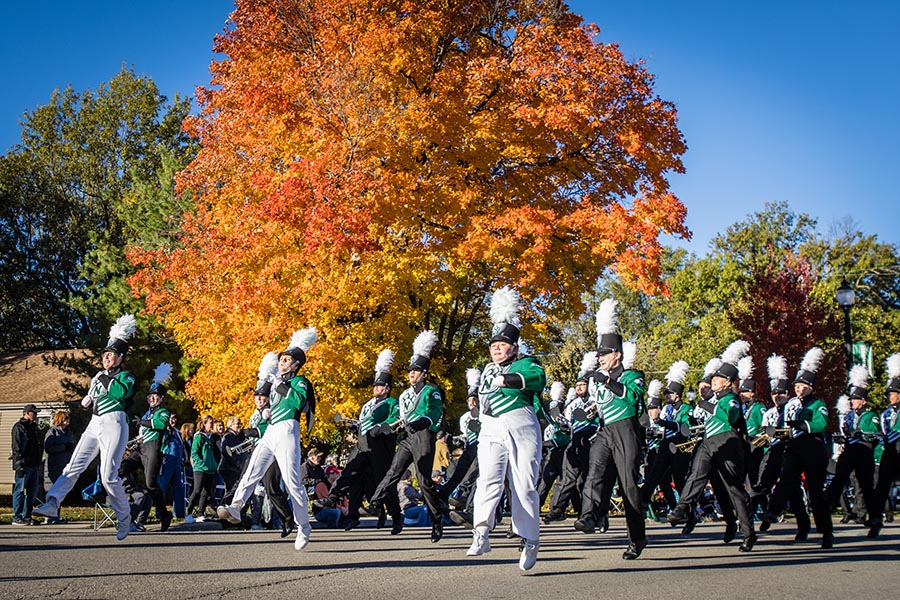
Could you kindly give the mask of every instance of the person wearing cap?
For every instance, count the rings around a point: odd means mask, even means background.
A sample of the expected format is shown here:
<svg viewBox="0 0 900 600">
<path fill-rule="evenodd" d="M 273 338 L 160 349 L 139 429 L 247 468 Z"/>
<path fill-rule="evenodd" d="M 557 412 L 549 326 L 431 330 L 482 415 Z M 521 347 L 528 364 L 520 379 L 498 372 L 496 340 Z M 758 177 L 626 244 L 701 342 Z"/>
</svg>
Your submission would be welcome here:
<svg viewBox="0 0 900 600">
<path fill-rule="evenodd" d="M 241 510 L 273 462 L 278 464 L 286 492 L 290 496 L 293 518 L 299 529 L 294 544 L 295 550 L 301 550 L 309 544 L 310 529 L 307 492 L 302 483 L 300 470 L 301 452 L 299 421 L 301 413 L 306 415 L 308 431 L 312 428 L 315 405 L 315 397 L 312 383 L 297 371 L 307 362 L 306 351 L 316 342 L 317 332 L 313 327 L 294 332 L 287 349 L 278 356 L 277 375 L 270 374 L 268 380 L 272 383 L 269 404 L 269 424 L 263 436 L 251 455 L 250 462 L 239 483 L 232 502 L 217 508 L 218 517 L 234 524 L 240 524 L 242 520 Z"/>
<path fill-rule="evenodd" d="M 546 384 L 546 375 L 542 366 L 534 357 L 520 354 L 518 316 L 519 295 L 510 288 L 504 287 L 494 292 L 491 303 L 492 335 L 489 341 L 490 362 L 482 370 L 478 394 L 480 428 L 478 448 L 479 473 L 475 491 L 473 517 L 473 541 L 467 552 L 467 556 L 478 556 L 490 552 L 489 533 L 495 525 L 496 510 L 504 491 L 504 480 L 508 481 L 512 532 L 522 539 L 519 569 L 530 570 L 535 565 L 539 548 L 540 510 L 537 488 L 541 460 L 542 434 L 537 415 L 540 405 L 540 396 Z"/>
<path fill-rule="evenodd" d="M 38 523 L 31 518 L 39 482 L 42 450 L 38 433 L 37 422 L 37 407 L 33 404 L 26 404 L 23 409 L 23 415 L 14 425 L 12 429 L 12 465 L 15 472 L 15 481 L 13 491 L 13 516 L 12 525 L 30 525 Z"/>
<path fill-rule="evenodd" d="M 743 416 L 746 426 L 746 434 L 750 443 L 763 433 L 762 428 L 762 418 L 767 408 L 763 400 L 757 396 L 755 380 L 751 377 L 740 378 L 738 389 L 738 393 L 742 403 Z M 751 444 L 747 465 L 747 473 L 748 479 L 751 484 L 758 481 L 760 468 L 765 451 L 765 447 L 761 446 L 754 448 Z M 751 359 L 746 356 L 744 360 Z"/>
<path fill-rule="evenodd" d="M 759 515 L 763 522 L 775 523 L 782 517 L 789 499 L 793 497 L 804 476 L 817 532 L 822 534 L 821 548 L 828 549 L 833 547 L 834 539 L 831 513 L 824 489 L 825 480 L 831 453 L 824 436 L 828 426 L 828 410 L 823 401 L 815 396 L 815 384 L 818 370 L 825 353 L 817 346 L 807 352 L 794 380 L 794 396 L 785 407 L 785 425 L 790 428 L 790 440 L 785 449 L 783 465 L 780 478 L 770 498 L 768 510 Z"/>
<path fill-rule="evenodd" d="M 615 313 L 617 303 L 611 299 L 605 299 L 597 311 L 598 357 L 598 370 L 589 375 L 589 395 L 597 405 L 603 424 L 592 441 L 589 456 L 589 467 L 583 488 L 581 515 L 574 525 L 576 529 L 585 533 L 592 533 L 605 516 L 607 506 L 617 475 L 621 486 L 629 542 L 622 559 L 631 560 L 638 558 L 647 544 L 644 514 L 639 483 L 639 471 L 642 460 L 642 427 L 640 418 L 644 412 L 644 374 L 623 364 L 623 338 L 616 332 Z"/>
<path fill-rule="evenodd" d="M 851 473 L 855 473 L 857 482 L 855 489 L 857 497 L 862 499 L 866 508 L 861 509 L 860 514 L 867 509 L 872 520 L 877 520 L 881 513 L 883 505 L 874 504 L 874 475 L 875 467 L 874 450 L 881 438 L 881 428 L 878 414 L 868 408 L 867 403 L 868 390 L 867 367 L 857 364 L 851 369 L 848 395 L 852 409 L 843 417 L 842 430 L 845 437 L 844 448 L 837 460 L 834 476 L 826 491 L 826 497 L 832 510 L 838 506 L 841 496 L 851 477 Z"/>
<path fill-rule="evenodd" d="M 743 415 L 740 401 L 735 393 L 738 377 L 737 362 L 749 351 L 749 344 L 739 340 L 730 345 L 723 354 L 722 363 L 711 377 L 710 386 L 716 403 L 701 398 L 699 405 L 712 415 L 706 420 L 703 443 L 699 445 L 693 460 L 691 473 L 685 485 L 677 507 L 667 516 L 668 523 L 675 525 L 687 523 L 691 517 L 691 506 L 699 499 L 712 475 L 717 472 L 725 486 L 725 493 L 733 502 L 743 536 L 739 551 L 750 552 L 756 541 L 748 494 L 744 486 L 746 476 L 745 459 L 745 441 L 739 433 Z M 734 526 L 730 525 L 726 532 L 726 543 L 731 541 Z M 717 499 L 722 499 L 717 493 Z"/>
<path fill-rule="evenodd" d="M 900 353 L 889 356 L 886 362 L 888 378 L 886 389 L 886 398 L 889 406 L 882 412 L 880 420 L 881 431 L 884 436 L 883 451 L 878 471 L 878 479 L 873 495 L 873 506 L 876 508 L 870 511 L 869 537 L 877 537 L 883 525 L 882 508 L 886 505 L 891 490 L 900 469 Z"/>
<path fill-rule="evenodd" d="M 128 341 L 135 332 L 136 322 L 132 314 L 119 318 L 110 330 L 110 337 L 101 357 L 102 369 L 91 381 L 87 395 L 81 401 L 82 407 L 92 412 L 92 416 L 73 453 L 72 457 L 60 476 L 47 493 L 45 503 L 35 509 L 33 513 L 53 519 L 58 518 L 60 504 L 75 485 L 81 473 L 87 469 L 98 453 L 100 457 L 100 479 L 107 493 L 108 501 L 117 516 L 117 540 L 124 540 L 130 532 L 131 510 L 118 471 L 129 437 L 126 410 L 130 407 L 134 393 L 135 381 L 133 374 L 122 367 L 129 346 Z"/>
<path fill-rule="evenodd" d="M 390 466 L 370 498 L 368 507 L 376 508 L 385 503 L 392 518 L 392 535 L 400 534 L 403 520 L 394 518 L 400 509 L 396 493 L 397 486 L 410 465 L 414 462 L 422 495 L 431 514 L 432 523 L 431 542 L 437 543 L 443 536 L 443 516 L 449 513 L 449 506 L 429 476 L 433 469 L 435 453 L 435 440 L 443 415 L 443 392 L 434 384 L 427 382 L 430 365 L 430 352 L 438 340 L 433 331 L 424 331 L 418 335 L 413 345 L 413 353 L 408 370 L 409 387 L 402 392 L 398 401 L 400 419 L 395 423 L 406 431 L 396 449 Z"/>
<path fill-rule="evenodd" d="M 648 396 L 647 413 L 650 422 L 646 429 L 646 453 L 644 471 L 644 478 L 641 486 L 642 498 L 646 510 L 652 509 L 652 500 L 654 492 L 658 487 L 671 511 L 678 504 L 673 487 L 673 478 L 670 458 L 660 458 L 660 452 L 670 453 L 678 451 L 666 441 L 665 448 L 661 448 L 667 430 L 665 426 L 668 420 L 662 418 L 663 414 L 662 402 L 660 395 L 663 385 L 659 380 L 652 380 L 648 386 Z M 677 409 L 671 410 L 666 416 L 677 417 Z M 689 407 L 684 414 L 689 415 Z M 667 410 L 672 404 L 666 404 Z M 679 486 L 678 492 L 682 491 Z"/>
<path fill-rule="evenodd" d="M 576 513 L 581 513 L 581 496 L 589 466 L 589 459 L 591 440 L 596 433 L 599 426 L 599 419 L 597 415 L 590 416 L 585 412 L 589 406 L 588 389 L 588 375 L 596 365 L 596 353 L 588 353 L 583 361 L 582 367 L 574 386 L 575 396 L 566 399 L 566 403 L 562 412 L 570 428 L 571 437 L 563 455 L 561 475 L 553 490 L 548 514 L 542 519 L 546 523 L 566 520 L 566 507 L 571 503 Z M 590 369 L 584 367 L 587 362 L 591 363 Z"/>
<path fill-rule="evenodd" d="M 371 498 L 391 464 L 396 446 L 396 435 L 389 426 L 399 420 L 399 410 L 397 400 L 391 396 L 393 377 L 389 370 L 393 360 L 393 352 L 387 348 L 379 354 L 373 385 L 373 397 L 362 406 L 358 420 L 358 440 L 349 460 L 331 486 L 330 493 L 322 495 L 317 492 L 317 499 L 313 501 L 313 506 L 334 509 L 340 504 L 343 498 L 348 498 L 346 516 L 345 531 L 360 526 L 360 511 L 364 497 Z M 402 526 L 403 518 L 398 502 L 387 502 L 394 510 L 392 514 L 393 524 Z"/>
<path fill-rule="evenodd" d="M 479 472 L 477 459 L 478 445 L 478 439 L 481 425 L 478 419 L 478 383 L 480 379 L 480 371 L 476 369 L 467 369 L 468 388 L 466 402 L 468 410 L 463 413 L 459 420 L 459 427 L 466 440 L 465 448 L 457 460 L 456 465 L 451 476 L 442 487 L 441 492 L 447 500 L 459 509 L 450 511 L 450 518 L 456 523 L 471 528 L 473 519 L 474 495 L 472 488 L 475 484 Z M 460 490 L 456 498 L 450 498 L 451 494 L 458 489 Z"/>
<path fill-rule="evenodd" d="M 326 528 L 334 529 L 339 527 L 342 519 L 347 518 L 348 508 L 348 502 L 346 497 L 339 497 L 337 502 L 330 506 L 326 507 L 313 502 L 313 516 L 319 522 L 325 524 Z M 325 476 L 325 480 L 319 482 L 315 487 L 314 492 L 317 499 L 323 499 L 332 496 L 335 485 L 342 475 L 342 470 L 333 465 L 329 465 L 324 470 Z"/>
<path fill-rule="evenodd" d="M 164 435 L 168 427 L 171 414 L 163 405 L 167 390 L 164 383 L 160 381 L 154 381 L 151 385 L 147 397 L 148 409 L 140 421 L 141 449 L 140 455 L 145 477 L 145 485 L 148 494 L 152 500 L 161 524 L 160 531 L 164 532 L 168 530 L 172 519 L 172 514 L 167 508 L 163 491 L 160 487 L 159 480 L 163 457 L 162 448 Z"/>
</svg>

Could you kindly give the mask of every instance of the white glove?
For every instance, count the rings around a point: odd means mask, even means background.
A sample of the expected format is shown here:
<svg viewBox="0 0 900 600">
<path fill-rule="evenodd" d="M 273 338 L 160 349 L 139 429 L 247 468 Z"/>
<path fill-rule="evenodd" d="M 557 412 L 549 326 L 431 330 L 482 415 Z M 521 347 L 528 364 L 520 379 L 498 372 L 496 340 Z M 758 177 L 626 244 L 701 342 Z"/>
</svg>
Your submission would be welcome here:
<svg viewBox="0 0 900 600">
<path fill-rule="evenodd" d="M 504 381 L 504 377 L 501 375 L 497 375 L 492 379 L 491 386 L 492 389 L 495 389 L 503 387 Z"/>
<path fill-rule="evenodd" d="M 265 420 L 269 420 L 271 417 L 271 411 L 269 408 L 265 408 L 262 412 L 262 418 Z"/>
<path fill-rule="evenodd" d="M 90 408 L 92 404 L 92 399 L 90 396 L 86 396 L 82 399 L 81 403 L 82 407 L 86 409 Z"/>
</svg>

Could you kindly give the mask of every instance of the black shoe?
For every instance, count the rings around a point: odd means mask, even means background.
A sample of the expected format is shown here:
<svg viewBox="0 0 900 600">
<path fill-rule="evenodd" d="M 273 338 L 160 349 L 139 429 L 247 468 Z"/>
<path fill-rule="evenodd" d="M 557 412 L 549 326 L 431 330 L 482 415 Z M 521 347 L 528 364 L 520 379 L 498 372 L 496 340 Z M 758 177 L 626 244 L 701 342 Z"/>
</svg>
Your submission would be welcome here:
<svg viewBox="0 0 900 600">
<path fill-rule="evenodd" d="M 313 500 L 312 504 L 317 507 L 322 508 L 335 508 L 338 502 L 330 496 L 327 497 Z"/>
<path fill-rule="evenodd" d="M 376 523 L 376 528 L 380 529 L 385 527 L 387 516 L 387 515 L 383 510 L 382 512 L 379 516 Z"/>
<path fill-rule="evenodd" d="M 596 528 L 596 524 L 595 520 L 590 514 L 575 521 L 574 526 L 575 529 L 582 532 L 587 534 L 591 534 L 595 532 Z"/>
<path fill-rule="evenodd" d="M 799 528 L 795 536 L 794 541 L 800 542 L 807 541 L 809 532 L 809 528 Z"/>
<path fill-rule="evenodd" d="M 639 557 L 644 549 L 647 545 L 647 540 L 645 539 L 640 541 L 635 542 L 631 542 L 623 554 L 623 559 L 628 560 L 633 560 Z"/>
<path fill-rule="evenodd" d="M 676 508 L 669 512 L 666 518 L 667 522 L 675 526 L 675 525 L 684 524 L 688 523 L 691 519 L 690 515 L 682 509 L 676 507 Z"/>
<path fill-rule="evenodd" d="M 392 528 L 390 534 L 393 535 L 399 535 L 403 530 L 404 526 L 402 517 L 392 520 Z"/>
<path fill-rule="evenodd" d="M 688 521 L 684 525 L 681 531 L 681 535 L 688 535 L 692 533 L 695 528 L 697 524 L 697 520 L 696 516 L 692 513 Z"/>
<path fill-rule="evenodd" d="M 379 507 L 375 506 L 370 503 L 367 507 L 360 507 L 360 515 L 364 516 L 368 516 L 375 517 L 379 516 L 382 512 Z"/>
<path fill-rule="evenodd" d="M 505 535 L 507 539 L 512 539 L 520 537 L 513 531 L 512 526 L 510 526 L 505 533 Z"/>
<path fill-rule="evenodd" d="M 834 535 L 829 533 L 830 534 L 824 534 L 822 539 L 821 546 L 822 549 L 829 549 L 833 548 L 834 540 Z"/>
<path fill-rule="evenodd" d="M 521 552 L 525 549 L 525 545 L 526 541 L 525 538 L 520 538 L 520 541 L 518 547 L 518 551 Z"/>
<path fill-rule="evenodd" d="M 884 515 L 884 522 L 892 523 L 894 520 L 894 516 L 893 512 L 886 512 Z"/>
<path fill-rule="evenodd" d="M 544 523 L 547 524 L 554 522 L 565 521 L 567 517 L 563 512 L 555 510 L 551 510 L 543 519 Z"/>
<path fill-rule="evenodd" d="M 602 534 L 607 532 L 609 529 L 609 520 L 608 515 L 604 515 L 600 520 L 597 526 L 598 532 Z"/>
<path fill-rule="evenodd" d="M 290 535 L 293 530 L 295 526 L 294 522 L 293 517 L 289 517 L 282 520 L 282 528 L 280 536 L 284 538 Z"/>
<path fill-rule="evenodd" d="M 360 520 L 358 519 L 348 519 L 346 523 L 344 525 L 344 529 L 345 531 L 349 531 L 359 526 L 360 524 Z"/>
<path fill-rule="evenodd" d="M 723 537 L 723 541 L 727 544 L 734 540 L 736 535 L 737 529 L 737 522 L 730 522 L 725 524 L 726 525 Z"/>
<path fill-rule="evenodd" d="M 759 517 L 762 522 L 773 524 L 779 521 L 781 517 L 781 513 L 776 513 L 769 511 L 765 511 L 760 514 Z"/>
<path fill-rule="evenodd" d="M 867 537 L 873 539 L 878 537 L 882 528 L 882 524 L 874 522 L 869 525 L 869 530 L 867 533 Z"/>
<path fill-rule="evenodd" d="M 759 532 L 763 533 L 769 530 L 771 526 L 771 523 L 765 522 L 761 522 L 759 528 Z"/>
<path fill-rule="evenodd" d="M 439 515 L 434 518 L 431 534 L 431 543 L 437 543 L 442 538 L 443 532 L 443 524 L 442 517 L 443 516 Z"/>
<path fill-rule="evenodd" d="M 844 514 L 841 519 L 840 522 L 842 524 L 846 524 L 850 522 L 851 518 L 852 517 L 848 514 Z"/>
<path fill-rule="evenodd" d="M 750 535 L 744 538 L 739 548 L 739 552 L 750 552 L 757 541 L 757 537 L 755 533 L 751 533 Z"/>
<path fill-rule="evenodd" d="M 161 523 L 160 531 L 164 532 L 168 530 L 171 524 L 172 518 L 172 514 L 170 511 L 166 511 L 160 518 L 160 525 Z"/>
<path fill-rule="evenodd" d="M 461 510 L 451 510 L 449 514 L 451 520 L 456 524 L 468 529 L 473 529 L 473 518 L 472 514 Z"/>
<path fill-rule="evenodd" d="M 448 498 L 448 503 L 452 508 L 459 509 L 465 509 L 465 503 L 455 497 Z"/>
</svg>

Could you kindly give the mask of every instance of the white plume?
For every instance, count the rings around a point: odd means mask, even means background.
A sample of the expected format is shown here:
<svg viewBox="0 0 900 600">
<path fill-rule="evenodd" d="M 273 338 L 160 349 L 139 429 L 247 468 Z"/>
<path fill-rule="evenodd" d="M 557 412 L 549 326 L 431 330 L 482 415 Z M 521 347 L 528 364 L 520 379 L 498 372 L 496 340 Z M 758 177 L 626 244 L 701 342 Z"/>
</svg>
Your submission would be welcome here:
<svg viewBox="0 0 900 600">
<path fill-rule="evenodd" d="M 431 330 L 426 330 L 418 334 L 413 343 L 413 354 L 416 356 L 430 357 L 430 353 L 438 341 L 437 335 Z"/>
<path fill-rule="evenodd" d="M 749 353 L 750 346 L 749 343 L 743 340 L 738 340 L 733 342 L 726 348 L 721 357 L 723 362 L 733 365 L 737 365 L 740 360 Z"/>
<path fill-rule="evenodd" d="M 818 347 L 813 347 L 806 353 L 801 362 L 800 369 L 804 371 L 817 372 L 820 365 L 824 357 L 824 352 Z"/>
<path fill-rule="evenodd" d="M 262 358 L 258 372 L 258 380 L 264 381 L 271 375 L 275 374 L 277 372 L 278 364 L 278 355 L 273 352 L 269 352 Z"/>
<path fill-rule="evenodd" d="M 847 395 L 843 395 L 838 398 L 836 404 L 836 408 L 839 415 L 846 415 L 852 410 L 849 398 Z"/>
<path fill-rule="evenodd" d="M 655 379 L 651 380 L 648 386 L 648 398 L 659 398 L 663 388 L 663 383 L 660 381 Z"/>
<path fill-rule="evenodd" d="M 855 387 L 864 388 L 868 388 L 868 371 L 866 367 L 862 365 L 854 365 L 849 374 L 849 384 Z"/>
<path fill-rule="evenodd" d="M 513 325 L 517 327 L 520 325 L 518 314 L 520 299 L 519 294 L 508 286 L 504 286 L 493 293 L 491 301 L 490 314 L 491 321 L 495 325 L 506 323 Z"/>
<path fill-rule="evenodd" d="M 704 377 L 712 376 L 719 368 L 723 363 L 722 359 L 716 357 L 709 360 L 704 368 Z"/>
<path fill-rule="evenodd" d="M 394 360 L 394 352 L 390 349 L 383 349 L 378 356 L 375 365 L 375 374 L 389 372 Z"/>
<path fill-rule="evenodd" d="M 623 344 L 623 350 L 622 365 L 624 369 L 630 369 L 633 365 L 635 360 L 637 348 L 636 347 L 636 343 L 629 341 L 625 341 Z"/>
<path fill-rule="evenodd" d="M 770 380 L 785 380 L 788 378 L 787 373 L 787 360 L 782 356 L 774 354 L 767 359 L 767 367 L 768 375 Z"/>
<path fill-rule="evenodd" d="M 479 387 L 481 376 L 481 371 L 476 368 L 470 368 L 466 370 L 467 390 L 471 392 L 472 391 L 477 391 Z"/>
<path fill-rule="evenodd" d="M 886 361 L 887 370 L 888 378 L 891 379 L 895 378 L 900 377 L 900 353 L 896 353 L 888 357 Z"/>
<path fill-rule="evenodd" d="M 598 363 L 597 351 L 592 351 L 584 354 L 579 373 L 579 378 L 590 372 L 596 370 Z"/>
<path fill-rule="evenodd" d="M 315 344 L 317 340 L 317 330 L 313 327 L 296 330 L 292 335 L 288 348 L 300 348 L 305 352 L 309 350 L 311 346 Z"/>
<path fill-rule="evenodd" d="M 173 368 L 173 366 L 169 363 L 163 362 L 155 368 L 153 380 L 154 383 L 165 384 L 170 380 Z"/>
<path fill-rule="evenodd" d="M 601 302 L 596 314 L 596 328 L 598 339 L 604 334 L 617 332 L 617 314 L 616 316 L 617 301 L 611 298 L 607 298 Z"/>
<path fill-rule="evenodd" d="M 753 361 L 752 356 L 748 355 L 741 358 L 738 362 L 738 375 L 740 379 L 747 379 L 751 378 L 754 372 L 754 365 Z"/>
<path fill-rule="evenodd" d="M 569 387 L 567 393 L 566 398 L 568 402 L 576 398 L 576 393 L 574 389 L 575 388 Z"/>
<path fill-rule="evenodd" d="M 566 390 L 565 386 L 562 382 L 556 381 L 552 383 L 550 393 L 551 400 L 557 403 L 561 402 Z"/>
<path fill-rule="evenodd" d="M 665 379 L 669 382 L 675 382 L 683 384 L 687 373 L 689 369 L 689 364 L 683 360 L 679 360 L 671 365 Z"/>
<path fill-rule="evenodd" d="M 136 320 L 133 314 L 127 314 L 118 318 L 111 328 L 108 337 L 125 341 L 129 340 L 134 334 L 136 330 Z"/>
</svg>

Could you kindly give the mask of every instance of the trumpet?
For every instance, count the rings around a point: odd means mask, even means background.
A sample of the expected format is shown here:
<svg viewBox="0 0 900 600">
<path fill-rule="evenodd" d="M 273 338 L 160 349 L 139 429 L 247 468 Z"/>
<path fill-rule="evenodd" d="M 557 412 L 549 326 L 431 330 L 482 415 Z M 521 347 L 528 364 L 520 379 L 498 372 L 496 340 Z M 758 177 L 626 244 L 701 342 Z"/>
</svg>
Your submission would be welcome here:
<svg viewBox="0 0 900 600">
<path fill-rule="evenodd" d="M 234 446 L 225 446 L 225 453 L 230 457 L 237 455 L 243 454 L 252 450 L 255 441 L 251 438 L 249 438 L 244 441 Z"/>
<path fill-rule="evenodd" d="M 751 446 L 753 449 L 757 449 L 769 446 L 772 441 L 766 433 L 761 433 L 763 434 L 758 435 L 751 440 Z"/>
<path fill-rule="evenodd" d="M 359 420 L 347 418 L 343 417 L 341 413 L 337 412 L 334 416 L 334 422 L 337 424 L 343 424 L 350 427 L 359 427 Z"/>
<path fill-rule="evenodd" d="M 126 443 L 125 452 L 133 452 L 139 450 L 141 446 L 142 442 L 142 436 L 138 436 L 133 438 Z"/>
<path fill-rule="evenodd" d="M 670 447 L 675 449 L 675 451 L 688 454 L 693 452 L 695 448 L 699 441 L 699 438 L 694 438 L 682 443 L 678 444 L 670 443 Z"/>
</svg>

